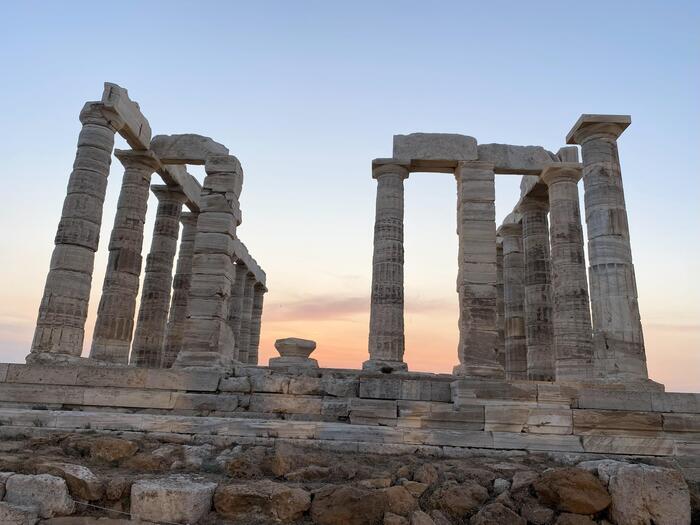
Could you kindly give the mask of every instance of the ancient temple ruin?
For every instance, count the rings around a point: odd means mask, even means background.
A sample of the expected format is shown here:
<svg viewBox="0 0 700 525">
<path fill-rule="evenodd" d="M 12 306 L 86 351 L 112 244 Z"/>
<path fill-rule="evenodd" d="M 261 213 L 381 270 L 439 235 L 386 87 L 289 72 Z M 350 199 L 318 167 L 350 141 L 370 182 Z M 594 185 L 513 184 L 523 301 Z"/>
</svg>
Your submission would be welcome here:
<svg viewBox="0 0 700 525">
<path fill-rule="evenodd" d="M 256 512 L 283 522 L 309 518 L 316 523 L 342 523 L 325 520 L 322 501 L 333 493 L 309 493 L 282 484 L 337 473 L 332 464 L 343 454 L 380 464 L 379 457 L 455 460 L 476 457 L 538 463 L 610 459 L 671 465 L 666 473 L 630 470 L 628 476 L 666 476 L 657 486 L 673 486 L 669 507 L 681 524 L 690 522 L 684 479 L 700 481 L 700 393 L 670 393 L 648 377 L 616 138 L 631 124 L 628 115 L 582 115 L 565 138 L 568 145 L 553 153 L 540 146 L 481 144 L 467 135 L 420 133 L 395 136 L 392 157 L 373 160 L 371 172 L 377 183 L 368 358 L 356 369 L 320 368 L 311 355 L 317 343 L 293 337 L 275 342 L 281 357 L 257 362 L 267 277 L 238 236 L 243 173 L 240 161 L 223 145 L 201 135 L 152 135 L 149 123 L 123 87 L 107 83 L 101 101 L 87 103 L 80 114 L 82 128 L 27 364 L 0 363 L 0 437 L 18 446 L 14 464 L 0 453 L 0 470 L 13 471 L 0 512 L 24 512 L 24 486 L 48 483 L 45 472 L 69 480 L 71 495 L 42 517 L 74 513 L 83 504 L 143 519 L 193 524 L 210 512 L 233 519 L 242 516 L 236 491 L 249 490 L 229 477 L 257 476 L 272 455 L 275 483 L 256 485 Z M 404 361 L 403 188 L 410 173 L 418 171 L 455 175 L 457 194 L 459 341 L 452 375 L 410 371 Z M 109 246 L 109 256 L 89 357 L 82 357 L 87 310 L 112 152 L 125 168 Z M 456 480 L 402 471 L 402 475 L 360 481 L 349 513 L 366 513 L 374 496 L 399 484 L 417 491 L 407 497 L 424 508 Z M 76 482 L 75 465 L 29 461 L 44 446 L 51 455 L 62 449 L 77 463 L 124 469 L 140 479 L 127 489 L 89 490 Z M 520 200 L 498 228 L 495 219 L 495 176 L 522 176 Z M 151 247 L 144 266 L 141 257 L 147 201 L 151 190 L 159 200 Z M 580 511 L 601 519 L 611 500 L 603 487 L 598 503 Z M 315 456 L 334 453 L 324 471 L 293 458 Z M 582 179 L 588 240 L 588 262 L 585 256 L 578 181 Z M 490 478 L 480 492 L 481 504 L 496 494 L 496 481 Z M 205 165 L 206 176 L 202 184 L 186 171 L 186 165 Z M 272 510 L 279 489 L 294 505 Z M 131 149 L 112 151 L 116 132 L 125 138 Z M 378 523 L 391 512 L 374 508 L 370 523 Z M 172 470 L 190 475 L 185 481 L 164 476 Z M 465 523 L 473 509 L 458 515 L 452 523 Z M 136 309 L 141 271 L 144 276 L 138 313 Z M 69 488 L 58 478 L 53 495 Z M 609 463 L 595 464 L 611 479 Z M 28 454 L 21 451 L 24 442 L 36 445 Z M 150 185 L 153 172 L 164 184 Z"/>
</svg>

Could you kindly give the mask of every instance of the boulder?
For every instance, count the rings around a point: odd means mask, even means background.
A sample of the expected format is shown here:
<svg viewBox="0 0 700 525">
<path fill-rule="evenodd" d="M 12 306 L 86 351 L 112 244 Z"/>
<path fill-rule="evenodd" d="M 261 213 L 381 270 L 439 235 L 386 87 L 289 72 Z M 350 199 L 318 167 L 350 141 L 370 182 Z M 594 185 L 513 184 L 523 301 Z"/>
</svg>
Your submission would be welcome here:
<svg viewBox="0 0 700 525">
<path fill-rule="evenodd" d="M 485 487 L 491 486 L 497 475 L 488 470 L 481 468 L 462 468 L 457 471 L 457 476 L 460 481 L 470 480 L 475 481 Z"/>
<path fill-rule="evenodd" d="M 612 521 L 618 525 L 625 525 L 654 523 L 656 525 L 679 525 L 690 524 L 691 520 L 690 496 L 687 484 L 679 471 L 665 468 L 641 464 L 631 465 L 617 467 L 610 477 L 609 490 L 612 497 L 612 504 L 610 510 Z"/>
<path fill-rule="evenodd" d="M 476 482 L 470 481 L 460 484 L 453 481 L 449 481 L 439 486 L 431 495 L 429 503 L 431 507 L 442 511 L 456 518 L 464 518 L 474 511 L 488 499 L 488 491 Z"/>
<path fill-rule="evenodd" d="M 429 515 L 422 511 L 416 510 L 411 514 L 410 519 L 410 525 L 435 525 L 435 522 Z"/>
<path fill-rule="evenodd" d="M 115 501 L 121 499 L 122 497 L 130 492 L 132 482 L 128 479 L 124 477 L 116 477 L 108 480 L 105 484 L 105 496 L 108 501 Z"/>
<path fill-rule="evenodd" d="M 5 501 L 11 504 L 26 507 L 36 507 L 40 517 L 49 518 L 54 516 L 69 515 L 74 512 L 75 506 L 69 494 L 67 484 L 62 478 L 48 474 L 30 475 L 15 474 L 9 477 L 6 483 Z"/>
<path fill-rule="evenodd" d="M 535 472 L 526 470 L 516 472 L 513 476 L 510 491 L 515 492 L 528 487 L 538 478 L 538 474 Z"/>
<path fill-rule="evenodd" d="M 383 525 L 409 525 L 408 519 L 402 516 L 397 515 L 390 512 L 384 513 Z"/>
<path fill-rule="evenodd" d="M 597 460 L 584 461 L 577 464 L 577 467 L 586 470 L 596 475 L 607 488 L 611 474 L 620 467 L 629 464 L 629 463 L 608 459 L 603 459 Z"/>
<path fill-rule="evenodd" d="M 188 524 L 195 523 L 208 513 L 211 507 L 212 497 L 216 488 L 216 483 L 203 481 L 184 476 L 170 476 L 172 477 L 148 480 L 140 480 L 133 483 L 131 489 L 131 510 L 132 518 L 156 522 L 166 521 L 176 523 Z"/>
<path fill-rule="evenodd" d="M 511 483 L 507 480 L 503 478 L 496 478 L 493 483 L 493 488 L 496 495 L 500 494 L 510 489 Z"/>
<path fill-rule="evenodd" d="M 329 486 L 321 489 L 315 493 L 311 507 L 311 515 L 313 522 L 319 525 L 373 525 L 381 523 L 386 504 L 384 495 L 378 491 L 374 491 L 346 485 L 347 486 Z"/>
<path fill-rule="evenodd" d="M 99 437 L 94 439 L 90 440 L 89 447 L 89 454 L 92 459 L 109 462 L 115 462 L 135 455 L 138 450 L 138 446 L 135 442 L 120 438 L 106 437 Z"/>
<path fill-rule="evenodd" d="M 292 481 L 311 481 L 327 479 L 330 476 L 331 468 L 314 465 L 312 465 L 290 472 L 285 475 L 285 479 Z"/>
<path fill-rule="evenodd" d="M 438 472 L 434 466 L 428 463 L 426 463 L 421 465 L 414 471 L 413 480 L 430 485 L 438 481 Z"/>
<path fill-rule="evenodd" d="M 411 481 L 405 480 L 401 485 L 406 488 L 411 495 L 415 498 L 420 498 L 425 491 L 428 487 L 427 484 L 415 481 Z"/>
<path fill-rule="evenodd" d="M 538 501 L 531 497 L 527 497 L 522 501 L 520 509 L 520 515 L 528 521 L 526 522 L 536 525 L 545 525 L 551 522 L 555 514 L 553 510 L 538 503 Z"/>
<path fill-rule="evenodd" d="M 287 523 L 300 519 L 304 513 L 310 508 L 311 502 L 309 493 L 302 489 L 270 481 L 266 480 L 247 483 L 225 485 L 219 486 L 214 496 L 214 506 L 216 511 L 226 518 L 235 520 L 250 516 L 263 516 Z"/>
<path fill-rule="evenodd" d="M 541 502 L 560 511 L 582 514 L 592 514 L 602 511 L 610 505 L 611 501 L 610 495 L 602 484 L 594 475 L 587 471 L 573 467 L 558 469 L 552 469 L 545 472 L 532 484 Z"/>
<path fill-rule="evenodd" d="M 594 521 L 588 516 L 578 514 L 566 513 L 561 513 L 555 522 L 555 525 L 596 525 L 596 522 Z"/>
<path fill-rule="evenodd" d="M 409 516 L 413 511 L 418 510 L 418 505 L 416 501 L 409 491 L 404 486 L 392 486 L 382 491 L 386 499 L 386 507 L 387 511 L 403 516 Z"/>
<path fill-rule="evenodd" d="M 518 515 L 507 507 L 499 503 L 495 502 L 485 506 L 475 515 L 469 520 L 470 525 L 527 525 L 526 520 Z"/>
<path fill-rule="evenodd" d="M 84 466 L 66 463 L 52 463 L 44 463 L 37 466 L 37 471 L 58 476 L 64 479 L 72 496 L 78 499 L 89 501 L 100 500 L 104 494 L 104 486 L 102 482 L 91 470 Z"/>
<path fill-rule="evenodd" d="M 445 515 L 445 514 L 438 510 L 433 509 L 430 513 L 430 516 L 433 520 L 436 525 L 451 525 L 450 521 Z"/>
<path fill-rule="evenodd" d="M 35 525 L 38 520 L 37 507 L 31 507 L 15 505 L 0 501 L 0 524 L 5 525 Z"/>
</svg>

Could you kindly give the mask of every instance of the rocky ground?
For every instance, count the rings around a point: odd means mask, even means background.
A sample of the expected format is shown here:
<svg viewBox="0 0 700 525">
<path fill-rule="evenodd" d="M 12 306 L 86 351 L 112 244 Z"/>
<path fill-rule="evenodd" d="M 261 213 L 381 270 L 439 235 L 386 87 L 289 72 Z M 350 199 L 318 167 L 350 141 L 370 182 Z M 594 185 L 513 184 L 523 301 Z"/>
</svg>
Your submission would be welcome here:
<svg viewBox="0 0 700 525">
<path fill-rule="evenodd" d="M 137 439 L 85 433 L 5 438 L 0 442 L 0 523 L 6 525 L 41 523 L 48 525 L 113 525 L 125 523 L 255 524 L 284 523 L 331 525 L 376 524 L 446 525 L 451 524 L 492 525 L 543 525 L 630 524 L 681 525 L 700 522 L 700 486 L 689 482 L 666 460 L 630 458 L 593 459 L 576 455 L 554 455 L 498 451 L 466 451 L 463 458 L 450 459 L 413 455 L 381 455 L 338 452 L 280 442 L 262 445 L 227 443 L 193 445 L 147 438 Z"/>
</svg>

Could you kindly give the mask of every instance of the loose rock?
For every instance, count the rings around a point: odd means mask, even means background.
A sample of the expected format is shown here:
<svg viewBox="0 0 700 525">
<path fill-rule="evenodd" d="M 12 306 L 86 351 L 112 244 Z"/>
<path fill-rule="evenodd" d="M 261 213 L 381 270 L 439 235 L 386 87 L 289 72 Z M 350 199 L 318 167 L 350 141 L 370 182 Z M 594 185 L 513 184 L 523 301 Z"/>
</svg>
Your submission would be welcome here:
<svg viewBox="0 0 700 525">
<path fill-rule="evenodd" d="M 131 513 L 133 518 L 156 522 L 167 521 L 178 523 L 195 523 L 209 512 L 216 484 L 197 480 L 183 476 L 171 476 L 173 477 L 150 480 L 141 480 L 134 482 L 131 488 Z"/>
<path fill-rule="evenodd" d="M 6 483 L 5 501 L 11 504 L 26 507 L 36 507 L 40 517 L 49 518 L 54 516 L 69 515 L 75 511 L 74 501 L 70 498 L 66 483 L 62 478 L 48 474 L 32 475 L 15 474 L 9 477 Z"/>
<path fill-rule="evenodd" d="M 488 499 L 488 491 L 476 482 L 467 482 L 460 484 L 453 481 L 449 481 L 438 487 L 433 493 L 430 498 L 431 507 L 441 510 L 450 515 L 457 518 L 462 518 L 467 516 L 474 511 Z"/>
<path fill-rule="evenodd" d="M 569 467 L 570 468 L 554 469 L 545 472 L 532 484 L 542 504 L 555 507 L 559 510 L 579 514 L 592 514 L 602 511 L 610 505 L 611 499 L 607 491 L 600 481 L 589 472 L 581 469 Z"/>
<path fill-rule="evenodd" d="M 218 488 L 214 496 L 214 506 L 216 511 L 224 517 L 232 519 L 238 519 L 248 516 L 260 515 L 268 517 L 284 522 L 291 522 L 298 519 L 309 509 L 311 502 L 309 493 L 303 489 L 290 487 L 280 483 L 265 480 L 241 484 L 222 485 Z"/>
<path fill-rule="evenodd" d="M 470 520 L 470 525 L 526 525 L 527 523 L 525 519 L 521 517 L 505 506 L 499 503 L 492 503 L 485 506 L 474 516 Z"/>
<path fill-rule="evenodd" d="M 320 525 L 373 525 L 381 523 L 385 508 L 385 502 L 384 495 L 377 491 L 371 491 L 357 487 L 347 486 L 330 486 L 322 489 L 315 493 L 311 507 L 311 516 L 314 522 Z"/>
</svg>

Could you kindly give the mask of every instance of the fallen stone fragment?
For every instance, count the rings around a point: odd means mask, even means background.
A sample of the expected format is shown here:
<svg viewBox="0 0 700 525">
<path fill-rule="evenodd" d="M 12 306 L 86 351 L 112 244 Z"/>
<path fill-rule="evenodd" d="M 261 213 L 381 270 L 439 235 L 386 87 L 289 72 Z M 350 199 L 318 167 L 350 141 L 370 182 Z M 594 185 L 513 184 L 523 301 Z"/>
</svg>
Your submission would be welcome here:
<svg viewBox="0 0 700 525">
<path fill-rule="evenodd" d="M 523 517 L 519 516 L 509 508 L 499 503 L 492 503 L 480 509 L 478 513 L 471 518 L 470 525 L 527 525 L 527 521 Z"/>
<path fill-rule="evenodd" d="M 418 505 L 416 501 L 409 491 L 404 486 L 392 486 L 382 491 L 386 499 L 386 506 L 388 511 L 401 516 L 409 516 L 413 511 L 418 510 Z"/>
<path fill-rule="evenodd" d="M 235 520 L 251 516 L 265 516 L 286 523 L 292 522 L 299 519 L 309 509 L 311 502 L 309 493 L 302 489 L 270 481 L 266 480 L 247 483 L 232 484 L 219 486 L 214 496 L 214 507 L 216 512 L 227 518 Z"/>
<path fill-rule="evenodd" d="M 62 478 L 48 474 L 30 475 L 15 474 L 7 478 L 5 500 L 11 504 L 26 507 L 36 507 L 40 517 L 49 518 L 54 516 L 69 515 L 75 511 L 75 505 L 69 494 L 67 484 Z"/>
<path fill-rule="evenodd" d="M 108 462 L 118 461 L 133 456 L 138 451 L 138 445 L 134 442 L 120 438 L 106 437 L 99 437 L 92 440 L 89 445 L 90 458 Z"/>
<path fill-rule="evenodd" d="M 467 516 L 485 502 L 488 497 L 488 491 L 478 483 L 470 481 L 460 484 L 453 481 L 448 481 L 437 488 L 430 497 L 430 506 L 444 512 L 455 518 L 463 518 Z"/>
<path fill-rule="evenodd" d="M 5 525 L 35 525 L 38 520 L 38 513 L 36 507 L 31 507 L 15 505 L 0 501 L 0 524 Z"/>
<path fill-rule="evenodd" d="M 538 477 L 538 474 L 532 471 L 517 471 L 513 476 L 512 483 L 510 488 L 511 492 L 516 492 L 531 485 Z"/>
<path fill-rule="evenodd" d="M 195 523 L 208 513 L 211 507 L 212 497 L 216 488 L 216 483 L 201 481 L 184 476 L 171 476 L 173 477 L 149 480 L 141 480 L 134 482 L 131 488 L 131 513 L 133 518 L 156 522 L 170 522 L 188 524 Z"/>
<path fill-rule="evenodd" d="M 509 481 L 503 478 L 496 478 L 493 483 L 494 493 L 498 495 L 502 493 L 509 489 L 511 485 Z"/>
<path fill-rule="evenodd" d="M 561 511 L 579 514 L 592 514 L 602 511 L 610 505 L 611 499 L 607 491 L 600 481 L 591 473 L 581 469 L 570 467 L 559 469 L 553 469 L 545 472 L 533 483 L 533 487 L 542 503 L 556 508 Z"/>
<path fill-rule="evenodd" d="M 311 507 L 311 516 L 314 522 L 319 525 L 375 525 L 381 523 L 386 504 L 384 495 L 377 491 L 373 491 L 351 486 L 329 486 L 321 489 L 315 493 Z"/>
<path fill-rule="evenodd" d="M 42 473 L 50 474 L 61 477 L 66 481 L 69 490 L 72 496 L 78 499 L 89 501 L 100 500 L 104 494 L 104 486 L 100 479 L 88 468 L 80 465 L 64 463 L 52 463 L 39 464 L 37 470 Z"/>
<path fill-rule="evenodd" d="M 435 525 L 435 522 L 429 515 L 422 511 L 416 510 L 411 514 L 410 519 L 410 525 Z"/>
</svg>

